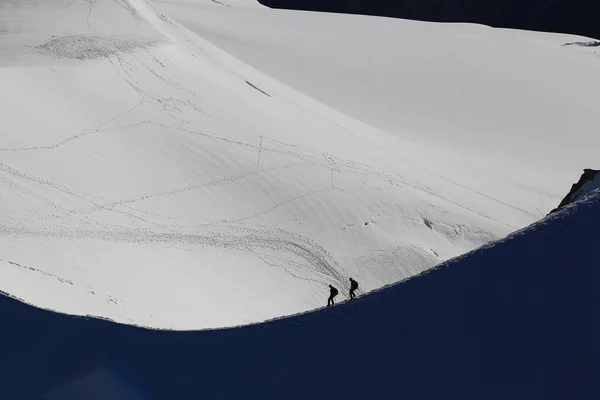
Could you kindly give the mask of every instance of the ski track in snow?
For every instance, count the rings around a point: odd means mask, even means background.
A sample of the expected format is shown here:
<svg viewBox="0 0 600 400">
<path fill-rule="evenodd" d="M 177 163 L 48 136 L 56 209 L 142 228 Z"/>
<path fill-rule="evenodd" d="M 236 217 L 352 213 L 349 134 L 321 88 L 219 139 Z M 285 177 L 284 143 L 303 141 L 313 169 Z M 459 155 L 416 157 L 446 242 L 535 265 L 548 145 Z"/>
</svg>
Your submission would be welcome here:
<svg viewBox="0 0 600 400">
<path fill-rule="evenodd" d="M 19 148 L 0 148 L 0 152 L 19 152 L 43 150 L 54 150 L 73 141 L 92 135 L 107 133 L 125 132 L 129 129 L 148 124 L 152 124 L 173 131 L 177 131 L 231 144 L 258 151 L 258 164 L 262 151 L 286 156 L 303 161 L 312 166 L 319 166 L 329 169 L 332 173 L 341 171 L 381 178 L 401 187 L 406 185 L 435 196 L 481 216 L 507 225 L 514 229 L 515 227 L 467 207 L 460 203 L 441 195 L 434 190 L 418 182 L 409 182 L 398 173 L 391 174 L 375 171 L 371 167 L 360 165 L 351 160 L 338 159 L 334 156 L 319 152 L 313 149 L 303 148 L 292 143 L 287 143 L 276 140 L 265 135 L 260 135 L 260 141 L 258 145 L 190 129 L 169 126 L 163 123 L 147 120 L 115 127 L 103 127 L 115 121 L 128 115 L 145 104 L 152 103 L 162 104 L 163 101 L 141 89 L 139 83 L 134 83 L 124 78 L 141 96 L 140 102 L 130 109 L 107 120 L 94 129 L 74 134 L 56 143 L 43 145 Z M 98 206 L 92 210 L 100 208 L 110 209 L 114 206 L 136 202 L 156 197 L 166 196 L 200 188 L 236 181 L 261 172 L 270 172 L 276 169 L 265 170 L 257 169 L 253 171 L 248 171 L 234 177 L 222 177 L 206 183 L 193 185 L 172 191 L 153 193 Z M 382 148 L 336 124 L 343 130 L 385 153 L 389 155 L 428 173 L 511 208 L 521 211 L 533 217 L 533 214 L 472 189 L 453 181 L 404 159 L 387 150 Z M 136 56 L 135 59 L 148 70 L 158 79 L 180 90 L 182 86 L 161 76 Z M 263 145 L 263 139 L 286 147 L 305 150 L 299 151 L 283 150 Z M 115 56 L 121 67 L 120 73 L 133 77 L 124 64 L 123 57 Z M 72 192 L 60 185 L 56 185 L 57 189 L 71 194 Z M 92 211 L 91 210 L 71 210 L 72 213 Z M 156 57 L 152 56 L 153 61 L 160 63 Z M 206 114 L 202 110 L 192 108 L 196 111 Z M 197 96 L 192 90 L 185 91 Z M 306 154 L 306 150 L 316 155 Z M 184 108 L 191 104 L 182 104 Z M 180 99 L 176 103 L 183 103 Z M 50 182 L 44 183 L 53 186 Z M 151 54 L 147 48 L 146 53 Z"/>
<path fill-rule="evenodd" d="M 262 140 L 268 138 L 261 136 L 257 145 L 197 131 L 172 126 L 149 120 L 111 127 L 106 127 L 114 122 L 131 114 L 139 108 L 151 103 L 162 105 L 163 100 L 144 90 L 134 77 L 133 66 L 121 56 L 112 54 L 109 59 L 130 86 L 140 94 L 141 98 L 133 107 L 106 120 L 93 129 L 73 134 L 58 142 L 50 144 L 18 148 L 0 148 L 0 152 L 25 152 L 58 150 L 64 146 L 93 135 L 113 133 L 125 133 L 130 129 L 150 124 L 164 128 L 174 133 L 191 134 L 257 151 L 257 168 L 233 175 L 222 176 L 205 183 L 194 184 L 174 190 L 150 193 L 101 205 L 91 194 L 82 195 L 61 184 L 19 171 L 0 162 L 0 171 L 42 185 L 92 204 L 91 207 L 63 211 L 56 209 L 52 217 L 60 219 L 79 214 L 87 215 L 102 210 L 123 214 L 134 221 L 151 225 L 154 229 L 165 230 L 170 232 L 153 232 L 127 229 L 121 226 L 114 226 L 109 230 L 92 230 L 82 225 L 70 231 L 46 229 L 35 230 L 8 226 L 0 226 L 0 235 L 30 236 L 49 239 L 89 239 L 135 243 L 177 243 L 233 249 L 249 249 L 270 266 L 275 266 L 267 258 L 276 256 L 269 254 L 259 254 L 255 250 L 282 252 L 296 255 L 302 258 L 317 271 L 344 288 L 347 284 L 335 267 L 335 262 L 322 247 L 302 236 L 274 228 L 256 230 L 246 227 L 222 224 L 232 224 L 244 222 L 266 214 L 281 206 L 330 189 L 324 188 L 305 193 L 276 204 L 269 208 L 237 219 L 191 224 L 166 224 L 153 222 L 136 214 L 141 213 L 165 219 L 162 215 L 131 207 L 130 204 L 158 197 L 169 196 L 197 189 L 232 183 L 255 175 L 303 165 L 330 168 L 329 164 L 319 156 L 312 156 L 299 152 L 284 151 L 262 146 Z M 261 151 L 288 156 L 300 161 L 276 167 L 259 168 Z M 194 92 L 162 76 L 149 66 L 145 61 L 134 55 L 135 60 L 157 79 L 175 88 L 197 97 Z M 290 263 L 299 268 L 301 264 L 277 258 L 279 266 L 291 275 L 297 277 L 284 263 Z M 172 229 L 193 228 L 197 230 L 211 228 L 210 232 L 205 234 L 179 232 Z M 186 108 L 192 105 L 174 98 L 176 104 Z M 154 62 L 161 64 L 156 57 L 146 50 Z M 97 228 L 110 226 L 92 222 Z M 208 115 L 196 107 L 191 107 L 195 111 Z M 122 211 L 115 206 L 127 209 Z"/>
<path fill-rule="evenodd" d="M 264 263 L 273 266 L 277 265 L 266 258 L 277 258 L 277 264 L 291 275 L 296 277 L 280 258 L 270 254 L 257 253 L 257 249 L 294 254 L 304 259 L 310 267 L 344 287 L 348 285 L 338 271 L 339 267 L 328 253 L 317 244 L 304 237 L 277 228 L 256 230 L 236 225 L 269 213 L 281 206 L 329 190 L 344 190 L 335 187 L 335 173 L 345 172 L 368 178 L 376 178 L 398 187 L 408 186 L 444 200 L 496 222 L 501 222 L 489 216 L 471 209 L 442 195 L 421 183 L 410 181 L 397 172 L 391 173 L 378 171 L 369 166 L 339 158 L 333 155 L 282 141 L 261 134 L 255 144 L 178 126 L 172 126 L 148 119 L 123 125 L 109 126 L 142 108 L 154 104 L 164 109 L 166 101 L 148 91 L 135 79 L 136 68 L 144 68 L 158 80 L 177 90 L 198 97 L 196 93 L 161 75 L 148 64 L 153 62 L 164 66 L 150 50 L 146 48 L 145 53 L 151 57 L 150 62 L 136 55 L 132 55 L 138 65 L 134 66 L 122 55 L 116 54 L 106 55 L 110 62 L 127 83 L 140 95 L 140 101 L 129 109 L 106 120 L 93 129 L 73 134 L 55 143 L 19 148 L 0 148 L 0 152 L 54 151 L 73 143 L 95 135 L 110 134 L 126 134 L 129 130 L 145 125 L 154 125 L 165 129 L 169 132 L 196 136 L 257 152 L 257 163 L 256 168 L 235 174 L 218 177 L 207 182 L 197 183 L 171 190 L 154 192 L 106 203 L 99 202 L 90 195 L 82 195 L 59 183 L 21 172 L 0 162 L 0 171 L 43 185 L 91 204 L 92 206 L 56 212 L 51 217 L 61 219 L 78 215 L 88 215 L 102 210 L 123 214 L 137 223 L 148 224 L 160 232 L 136 230 L 115 226 L 108 230 L 96 230 L 81 226 L 72 231 L 44 229 L 34 230 L 4 226 L 0 226 L 0 234 L 65 239 L 83 238 L 107 241 L 119 241 L 135 243 L 174 243 L 234 249 L 247 249 L 261 258 Z M 155 222 L 138 214 L 144 214 L 166 220 L 163 215 L 130 206 L 154 198 L 170 196 L 197 189 L 229 184 L 257 175 L 299 166 L 320 167 L 331 172 L 331 185 L 289 198 L 268 208 L 237 219 L 210 221 L 183 224 Z M 266 153 L 288 157 L 296 162 L 274 167 L 260 168 L 261 155 Z M 204 115 L 210 115 L 182 99 L 169 99 L 175 108 L 189 108 Z M 384 152 L 409 164 L 415 165 L 376 145 L 338 126 L 347 132 Z M 209 231 L 205 233 L 189 233 L 178 231 L 187 228 Z M 108 228 L 107 224 L 92 223 L 98 228 Z M 418 168 L 445 179 L 439 175 L 418 166 Z M 175 64 L 163 54 L 168 63 Z M 301 264 L 288 262 L 296 267 Z M 250 83 L 246 82 L 255 89 L 260 90 Z M 454 182 L 468 190 L 472 190 Z"/>
<path fill-rule="evenodd" d="M 165 232 L 123 228 L 110 230 L 92 230 L 81 227 L 75 230 L 37 229 L 0 225 L 0 235 L 4 236 L 8 235 L 17 237 L 24 236 L 46 239 L 89 239 L 110 242 L 115 242 L 163 244 L 175 244 L 199 246 L 238 250 L 245 249 L 257 255 L 268 265 L 275 266 L 275 264 L 266 261 L 266 257 L 275 257 L 270 254 L 259 254 L 256 250 L 271 251 L 277 253 L 294 255 L 306 261 L 309 267 L 314 269 L 346 289 L 345 277 L 339 272 L 339 267 L 326 250 L 313 241 L 299 234 L 272 227 L 253 228 L 231 224 L 221 224 L 205 229 L 205 233 Z M 277 266 L 282 268 L 298 279 L 298 275 L 293 273 L 286 267 L 291 266 L 307 268 L 304 264 L 278 258 Z"/>
</svg>

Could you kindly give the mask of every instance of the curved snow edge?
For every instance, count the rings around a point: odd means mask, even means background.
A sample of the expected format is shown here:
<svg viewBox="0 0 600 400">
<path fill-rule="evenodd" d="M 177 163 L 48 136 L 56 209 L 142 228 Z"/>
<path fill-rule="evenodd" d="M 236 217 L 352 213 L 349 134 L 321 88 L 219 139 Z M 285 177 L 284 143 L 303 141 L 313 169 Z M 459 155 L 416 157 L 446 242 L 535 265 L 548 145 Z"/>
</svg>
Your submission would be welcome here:
<svg viewBox="0 0 600 400">
<path fill-rule="evenodd" d="M 600 203 L 600 189 L 596 189 L 581 199 L 560 209 L 560 210 L 546 217 L 539 221 L 509 235 L 505 238 L 488 244 L 464 254 L 456 257 L 418 274 L 397 282 L 366 293 L 355 300 L 360 302 L 363 297 L 369 297 L 379 295 L 397 286 L 409 281 L 420 278 L 440 270 L 452 268 L 455 264 L 459 264 L 464 260 L 470 258 L 473 254 L 478 253 L 513 240 L 520 236 L 543 227 L 552 222 L 556 222 L 567 217 L 575 211 L 579 211 L 596 206 Z M 91 319 L 108 321 L 120 325 L 131 326 L 147 330 L 155 331 L 188 332 L 222 331 L 266 324 L 277 321 L 292 319 L 301 316 L 322 312 L 327 312 L 336 308 L 329 309 L 325 306 L 313 310 L 287 315 L 265 320 L 264 321 L 225 327 L 220 327 L 200 329 L 178 329 L 160 328 L 120 322 L 104 317 L 92 315 L 80 315 L 64 313 L 59 311 L 34 305 L 20 298 L 0 290 L 0 295 L 11 298 L 29 306 L 56 314 L 69 316 L 78 319 Z M 347 307 L 349 301 L 339 302 L 337 307 Z"/>
</svg>

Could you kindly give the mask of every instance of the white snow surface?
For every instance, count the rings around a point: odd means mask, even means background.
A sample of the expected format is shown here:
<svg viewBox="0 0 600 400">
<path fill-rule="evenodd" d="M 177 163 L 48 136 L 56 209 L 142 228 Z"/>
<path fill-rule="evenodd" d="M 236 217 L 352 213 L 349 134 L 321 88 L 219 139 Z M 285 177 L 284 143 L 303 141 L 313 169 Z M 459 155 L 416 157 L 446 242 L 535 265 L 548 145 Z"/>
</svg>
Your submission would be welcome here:
<svg viewBox="0 0 600 400">
<path fill-rule="evenodd" d="M 183 2 L 174 0 L 167 3 L 157 2 L 158 7 L 184 25 L 221 48 L 269 75 L 336 109 L 384 131 L 455 156 L 448 164 L 460 169 L 461 182 L 497 199 L 535 212 L 551 209 L 583 168 L 598 164 L 600 137 L 596 132 L 598 120 L 600 80 L 595 78 L 600 58 L 597 48 L 563 47 L 568 43 L 591 40 L 577 36 L 492 28 L 473 24 L 444 24 L 354 15 L 301 12 L 282 10 L 241 9 L 207 6 L 201 1 Z M 531 194 L 536 189 L 543 191 L 542 198 Z M 472 172 L 474 166 L 481 171 L 481 175 Z"/>
<path fill-rule="evenodd" d="M 121 322 L 171 329 L 195 329 L 248 323 L 323 306 L 331 283 L 346 293 L 350 275 L 367 291 L 406 278 L 533 222 L 557 204 L 566 181 L 596 160 L 600 141 L 592 126 L 600 108 L 600 82 L 595 78 L 599 60 L 592 49 L 559 46 L 578 37 L 489 29 L 481 26 L 431 24 L 379 18 L 270 10 L 253 1 L 35 0 L 0 2 L 0 289 L 36 305 L 74 314 L 103 316 Z"/>
</svg>

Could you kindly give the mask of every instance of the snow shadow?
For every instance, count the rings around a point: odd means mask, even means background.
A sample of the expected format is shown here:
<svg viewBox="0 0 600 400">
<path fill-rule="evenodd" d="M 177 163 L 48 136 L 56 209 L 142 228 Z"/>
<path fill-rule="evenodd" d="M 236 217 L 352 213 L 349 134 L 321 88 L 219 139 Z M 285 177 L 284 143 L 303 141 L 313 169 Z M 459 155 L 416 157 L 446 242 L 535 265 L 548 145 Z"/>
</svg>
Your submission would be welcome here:
<svg viewBox="0 0 600 400">
<path fill-rule="evenodd" d="M 432 271 L 348 303 L 268 323 L 223 330 L 191 332 L 155 331 L 105 321 L 67 316 L 35 308 L 8 297 L 0 296 L 0 344 L 0 399 L 236 399 L 241 398 L 274 399 L 509 399 L 600 399 L 599 337 L 600 313 L 598 242 L 600 235 L 600 189 L 583 199 L 566 207 L 542 221 L 501 241 L 450 261 Z"/>
</svg>

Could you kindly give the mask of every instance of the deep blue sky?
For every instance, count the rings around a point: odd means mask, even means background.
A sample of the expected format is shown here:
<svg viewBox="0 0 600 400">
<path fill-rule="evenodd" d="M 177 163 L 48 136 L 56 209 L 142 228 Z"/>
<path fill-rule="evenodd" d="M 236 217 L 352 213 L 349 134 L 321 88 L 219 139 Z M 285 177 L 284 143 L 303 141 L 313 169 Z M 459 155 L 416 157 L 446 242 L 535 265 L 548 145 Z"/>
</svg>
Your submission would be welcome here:
<svg viewBox="0 0 600 400">
<path fill-rule="evenodd" d="M 259 0 L 262 4 L 277 8 L 351 13 L 445 22 L 471 22 L 500 27 L 578 34 L 600 39 L 600 24 L 598 20 L 600 13 L 600 2 L 587 0 Z"/>
</svg>

